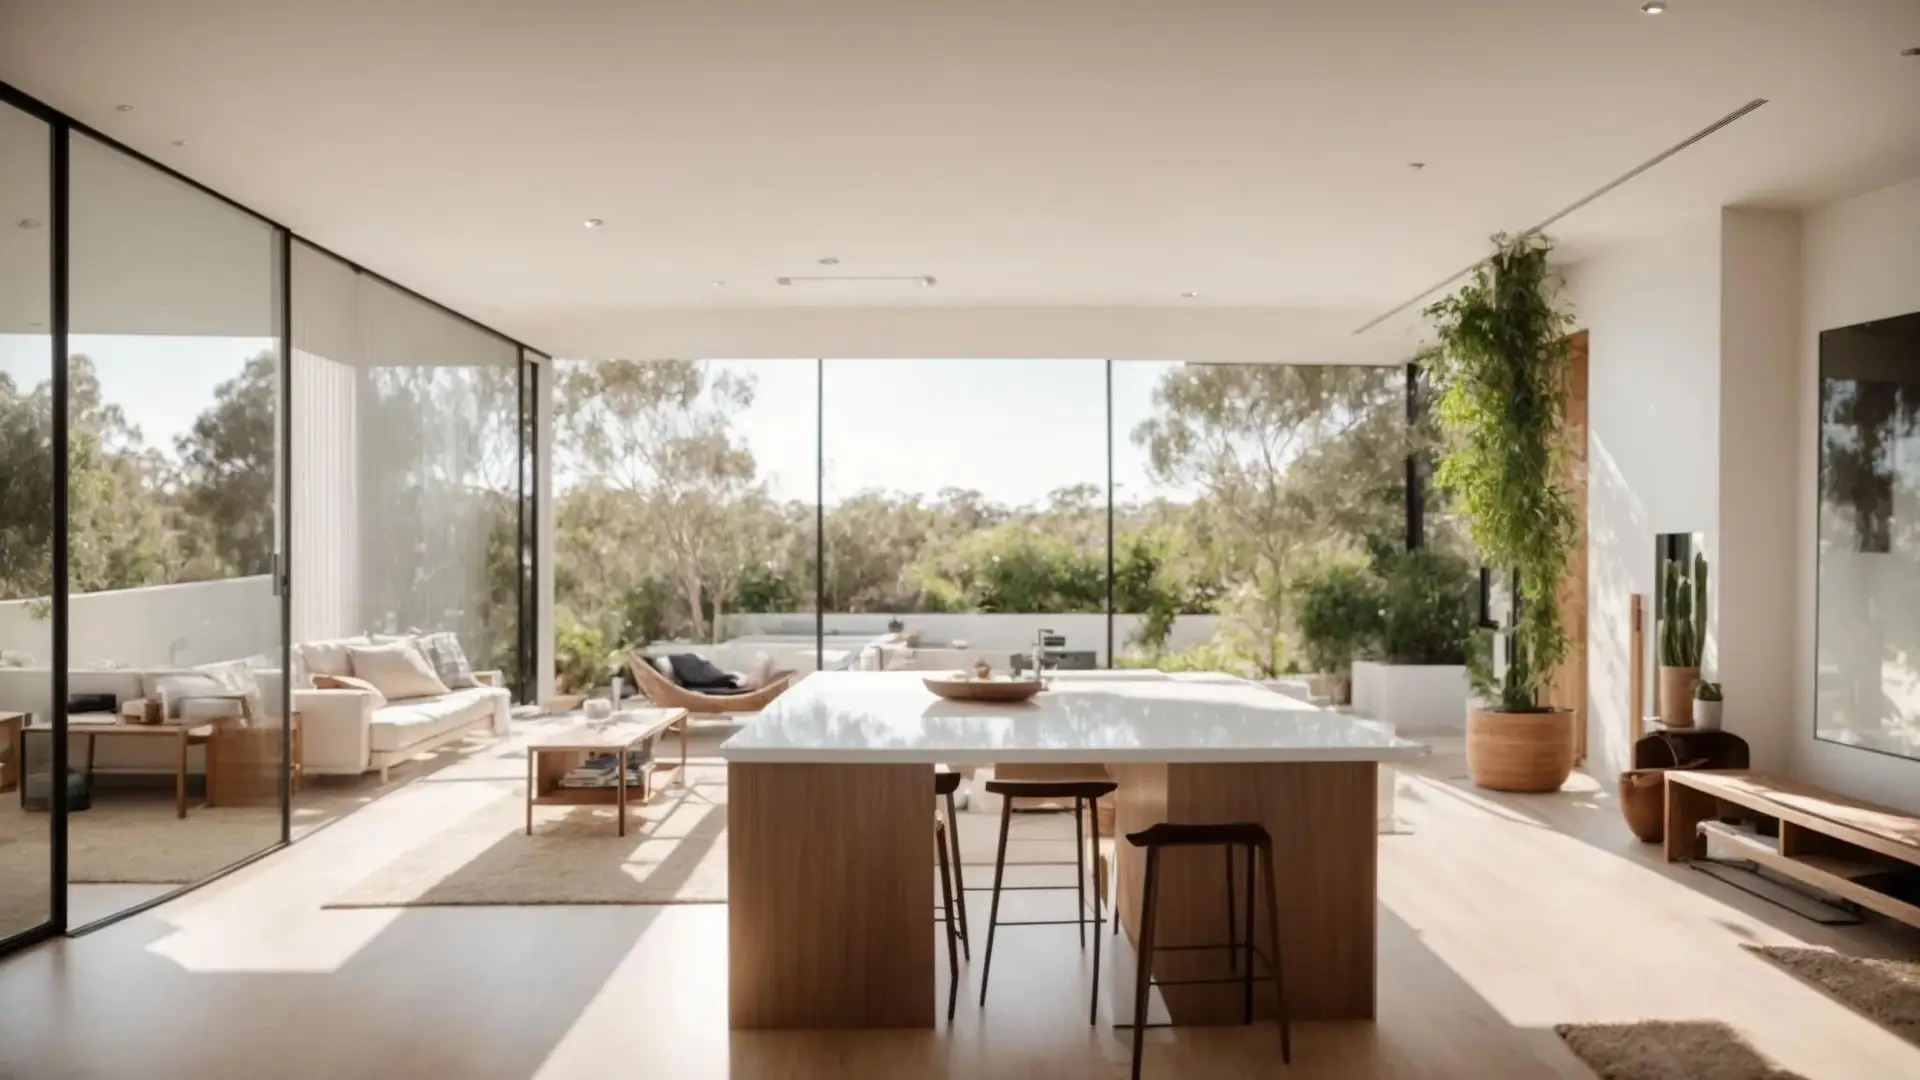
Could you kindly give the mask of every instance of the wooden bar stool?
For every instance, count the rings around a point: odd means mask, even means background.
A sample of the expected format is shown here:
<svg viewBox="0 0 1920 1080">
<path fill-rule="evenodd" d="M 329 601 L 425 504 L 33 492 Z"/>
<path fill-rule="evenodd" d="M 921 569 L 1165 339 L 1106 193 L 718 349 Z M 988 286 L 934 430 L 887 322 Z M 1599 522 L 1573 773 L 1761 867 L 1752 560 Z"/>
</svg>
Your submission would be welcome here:
<svg viewBox="0 0 1920 1080">
<path fill-rule="evenodd" d="M 1266 981 L 1274 984 L 1283 1063 L 1290 1063 L 1290 1033 L 1282 985 L 1277 891 L 1270 834 L 1258 823 L 1192 825 L 1165 822 L 1126 836 L 1129 844 L 1147 849 L 1137 966 L 1132 1047 L 1132 1077 L 1136 1080 L 1141 1076 L 1144 1031 L 1149 1025 L 1147 1021 L 1150 986 L 1202 985 L 1241 982 L 1244 986 L 1245 1023 L 1253 1023 L 1253 982 Z M 1168 847 L 1223 846 L 1228 851 L 1229 897 L 1232 892 L 1233 850 L 1243 846 L 1248 853 L 1244 935 L 1233 930 L 1233 908 L 1229 907 L 1229 943 L 1155 945 L 1161 850 Z M 1155 950 L 1226 950 L 1231 958 L 1240 947 L 1245 949 L 1244 963 L 1234 977 L 1164 980 L 1152 979 L 1152 960 Z M 1269 958 L 1256 947 L 1254 929 L 1255 892 L 1254 879 L 1256 867 L 1264 878 L 1272 954 Z M 1267 961 L 1270 975 L 1255 976 L 1255 956 Z"/>
<path fill-rule="evenodd" d="M 956 807 L 955 795 L 963 778 L 961 773 L 940 768 L 935 771 L 935 794 L 944 799 L 944 833 L 950 846 L 952 871 L 958 919 L 957 932 L 960 945 L 966 957 L 970 960 L 970 938 L 965 901 L 964 866 Z"/>
<path fill-rule="evenodd" d="M 986 999 L 995 932 L 998 925 L 1079 925 L 1082 947 L 1087 943 L 1086 866 L 1088 833 L 1098 842 L 1097 799 L 1116 791 L 1118 784 L 1110 780 L 986 780 L 985 790 L 1003 798 L 990 912 L 989 935 L 982 973 L 981 1006 Z M 1053 885 L 1003 886 L 1003 881 L 1014 798 L 1071 800 L 1076 832 L 1076 880 L 1073 886 Z M 1076 920 L 1025 920 L 1002 923 L 997 918 L 1002 891 L 1008 889 L 1031 891 L 1063 891 L 1072 887 L 1079 901 Z M 1093 910 L 1094 944 L 1093 988 L 1089 1024 L 1096 1024 L 1099 991 L 1100 937 L 1098 931 L 1103 920 L 1101 891 L 1096 886 Z"/>
</svg>

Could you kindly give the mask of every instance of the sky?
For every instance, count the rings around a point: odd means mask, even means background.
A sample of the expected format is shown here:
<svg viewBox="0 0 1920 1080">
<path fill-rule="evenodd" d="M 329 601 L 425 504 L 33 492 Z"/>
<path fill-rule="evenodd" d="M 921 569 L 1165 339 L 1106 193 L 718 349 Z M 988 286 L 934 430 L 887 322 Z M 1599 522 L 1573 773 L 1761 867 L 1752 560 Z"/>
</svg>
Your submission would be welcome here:
<svg viewBox="0 0 1920 1080">
<path fill-rule="evenodd" d="M 1098 360 L 839 359 L 824 362 L 825 497 L 829 505 L 868 489 L 931 495 L 946 487 L 972 488 L 1007 506 L 1039 503 L 1054 489 L 1082 483 L 1105 485 L 1107 467 L 1105 366 Z M 141 430 L 148 446 L 172 452 L 174 442 L 213 401 L 217 385 L 239 374 L 247 358 L 274 343 L 270 339 L 77 334 L 71 351 L 88 355 L 97 365 L 105 395 Z M 816 439 L 815 360 L 713 360 L 707 363 L 754 379 L 755 401 L 736 420 L 736 433 L 753 453 L 763 479 L 776 500 L 813 500 Z M 1144 454 L 1127 435 L 1152 410 L 1152 389 L 1175 362 L 1118 362 L 1113 367 L 1114 478 L 1119 499 L 1191 495 L 1152 485 Z M 25 389 L 49 377 L 47 337 L 0 334 L 0 369 Z"/>
</svg>

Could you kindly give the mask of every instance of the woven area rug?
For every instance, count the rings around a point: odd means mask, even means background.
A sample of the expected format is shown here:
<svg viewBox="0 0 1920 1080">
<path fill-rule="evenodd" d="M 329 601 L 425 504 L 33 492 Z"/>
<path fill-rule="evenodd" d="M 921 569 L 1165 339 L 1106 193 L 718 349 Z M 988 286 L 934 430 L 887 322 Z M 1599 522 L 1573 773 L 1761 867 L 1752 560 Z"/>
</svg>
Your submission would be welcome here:
<svg viewBox="0 0 1920 1080">
<path fill-rule="evenodd" d="M 1764 957 L 1908 1041 L 1920 1046 L 1920 962 L 1852 957 L 1826 950 L 1800 947 L 1747 945 L 1743 947 Z"/>
<path fill-rule="evenodd" d="M 1556 1034 L 1603 1080 L 1806 1080 L 1798 1074 L 1773 1066 L 1726 1024 L 1703 1021 L 1644 1021 L 1618 1024 L 1566 1024 L 1555 1026 Z"/>
<path fill-rule="evenodd" d="M 630 810 L 628 835 L 620 838 L 611 807 L 535 807 L 534 835 L 525 835 L 526 812 L 520 785 L 500 784 L 500 797 L 390 862 L 324 906 L 333 908 L 496 905 L 725 903 L 727 891 L 725 766 L 695 762 L 689 766 L 689 787 L 666 787 L 646 806 Z"/>
</svg>

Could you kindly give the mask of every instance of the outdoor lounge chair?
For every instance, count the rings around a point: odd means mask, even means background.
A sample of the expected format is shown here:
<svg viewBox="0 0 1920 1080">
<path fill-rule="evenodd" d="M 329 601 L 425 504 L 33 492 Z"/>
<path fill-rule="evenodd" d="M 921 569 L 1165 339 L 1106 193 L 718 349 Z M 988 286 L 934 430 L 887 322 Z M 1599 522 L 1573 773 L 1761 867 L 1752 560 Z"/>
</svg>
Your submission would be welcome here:
<svg viewBox="0 0 1920 1080">
<path fill-rule="evenodd" d="M 628 657 L 638 688 L 657 706 L 684 708 L 693 713 L 712 714 L 756 712 L 764 708 L 787 689 L 797 674 L 794 670 L 773 672 L 763 685 L 756 688 L 731 692 L 720 692 L 689 689 L 678 684 L 660 673 L 647 656 L 635 650 Z"/>
</svg>

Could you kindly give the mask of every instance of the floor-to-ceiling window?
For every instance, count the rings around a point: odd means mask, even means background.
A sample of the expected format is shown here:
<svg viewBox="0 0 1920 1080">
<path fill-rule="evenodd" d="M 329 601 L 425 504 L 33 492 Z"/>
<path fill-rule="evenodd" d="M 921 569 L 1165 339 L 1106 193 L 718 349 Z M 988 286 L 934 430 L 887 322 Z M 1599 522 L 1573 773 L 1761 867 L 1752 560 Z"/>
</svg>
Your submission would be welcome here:
<svg viewBox="0 0 1920 1080">
<path fill-rule="evenodd" d="M 508 687 L 523 685 L 526 584 L 531 565 L 527 511 L 530 403 L 521 348 L 298 240 L 292 252 L 294 418 L 294 638 L 301 643 L 354 637 L 452 632 L 473 669 L 501 672 Z"/>
<path fill-rule="evenodd" d="M 1303 591 L 1323 575 L 1361 568 L 1405 544 L 1405 371 L 1398 367 L 1164 363 L 1143 361 L 1114 363 L 1112 445 L 1114 474 L 1116 639 L 1123 663 L 1168 668 L 1223 669 L 1270 677 L 1292 670 L 1315 670 L 1301 640 L 1295 609 Z"/>
<path fill-rule="evenodd" d="M 950 666 L 962 666 L 960 654 L 984 656 L 1001 671 L 1029 653 L 1042 628 L 1063 635 L 1069 664 L 1107 666 L 1106 364 L 1098 360 L 1022 359 L 825 360 L 822 375 L 822 507 L 825 529 L 822 593 L 828 646 L 871 651 L 855 663 L 867 667 L 928 662 L 951 654 Z"/>
<path fill-rule="evenodd" d="M 280 233 L 274 227 L 95 139 L 75 133 L 71 145 L 68 378 L 69 613 L 69 923 L 79 925 L 189 884 L 280 842 L 287 717 L 282 689 L 284 596 L 274 575 L 279 522 L 282 417 Z"/>
<path fill-rule="evenodd" d="M 46 799 L 50 755 L 44 739 L 29 762 L 26 729 L 51 720 L 53 640 L 49 606 L 53 582 L 55 456 L 53 438 L 52 247 L 50 169 L 51 132 L 47 123 L 0 103 L 0 944 L 47 924 L 53 915 L 53 817 Z"/>
<path fill-rule="evenodd" d="M 559 361 L 556 378 L 554 478 L 556 673 L 563 693 L 582 693 L 606 686 L 623 656 L 634 647 L 670 651 L 670 641 L 695 646 L 729 670 L 812 670 L 816 665 L 814 609 L 817 505 L 818 363 L 812 360 L 634 360 Z"/>
</svg>

